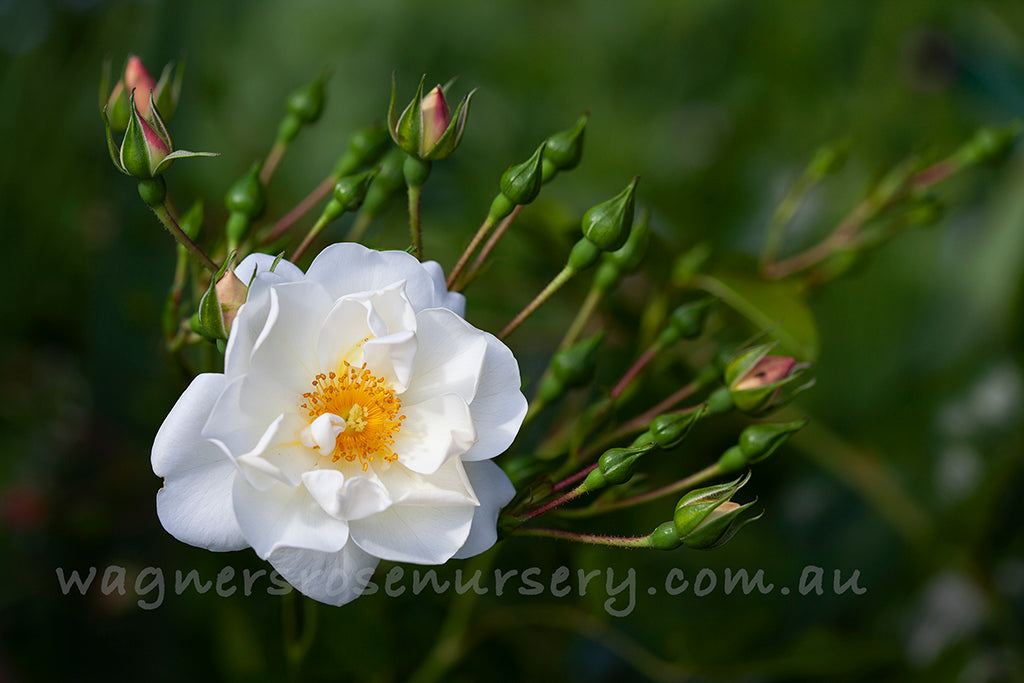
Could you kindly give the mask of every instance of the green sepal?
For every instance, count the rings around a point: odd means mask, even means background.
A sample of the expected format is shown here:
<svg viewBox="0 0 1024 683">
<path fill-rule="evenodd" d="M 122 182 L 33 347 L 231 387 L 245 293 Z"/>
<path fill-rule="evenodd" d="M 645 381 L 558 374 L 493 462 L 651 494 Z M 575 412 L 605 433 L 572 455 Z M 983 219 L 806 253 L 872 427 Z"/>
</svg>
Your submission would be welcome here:
<svg viewBox="0 0 1024 683">
<path fill-rule="evenodd" d="M 200 157 L 215 157 L 220 156 L 220 153 L 212 152 L 194 152 L 186 150 L 175 150 L 166 156 L 160 164 L 156 167 L 155 174 L 160 174 L 167 170 L 167 169 L 174 160 L 180 159 Z"/>
<path fill-rule="evenodd" d="M 111 125 L 108 116 L 107 107 L 104 107 L 101 113 L 103 119 L 106 139 L 111 160 L 117 170 L 126 175 L 130 175 L 121 163 L 119 150 L 113 139 Z"/>
<path fill-rule="evenodd" d="M 395 110 L 397 88 L 395 72 L 392 76 L 392 89 L 388 112 L 388 122 L 389 132 L 395 143 L 407 153 L 411 155 L 419 155 L 422 136 L 422 112 L 421 107 L 425 74 L 421 79 L 413 99 L 399 117 Z"/>
<path fill-rule="evenodd" d="M 501 193 L 513 203 L 520 205 L 530 204 L 538 195 L 542 186 L 542 158 L 547 142 L 543 142 L 526 162 L 508 168 L 502 175 L 500 181 Z"/>
<path fill-rule="evenodd" d="M 186 61 L 183 55 L 177 63 L 171 62 L 165 66 L 153 90 L 157 93 L 156 100 L 157 106 L 166 118 L 172 117 L 176 109 L 182 87 Z"/>
<path fill-rule="evenodd" d="M 740 516 L 757 501 L 751 502 L 737 507 L 729 511 L 719 515 L 710 514 L 701 524 L 682 539 L 682 543 L 690 548 L 702 550 L 710 550 L 721 546 L 728 542 L 738 531 L 748 524 L 760 518 L 763 512 L 744 520 L 739 520 Z"/>
<path fill-rule="evenodd" d="M 603 251 L 614 251 L 623 246 L 627 239 L 634 219 L 635 192 L 639 177 L 634 177 L 628 186 L 613 198 L 592 207 L 585 213 L 582 223 L 582 229 L 585 236 Z"/>
<path fill-rule="evenodd" d="M 749 472 L 744 475 L 730 482 L 694 490 L 689 492 L 680 499 L 676 506 L 673 521 L 680 536 L 684 537 L 700 525 L 711 512 L 732 497 L 738 489 L 745 485 L 751 476 Z"/>
</svg>

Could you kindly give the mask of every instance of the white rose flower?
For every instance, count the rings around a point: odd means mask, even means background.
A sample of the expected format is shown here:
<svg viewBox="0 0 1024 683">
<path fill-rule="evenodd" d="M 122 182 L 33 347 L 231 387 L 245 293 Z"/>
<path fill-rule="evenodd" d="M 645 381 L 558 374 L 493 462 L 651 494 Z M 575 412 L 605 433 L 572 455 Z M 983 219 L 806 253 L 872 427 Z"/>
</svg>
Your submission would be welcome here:
<svg viewBox="0 0 1024 683">
<path fill-rule="evenodd" d="M 240 263 L 235 274 L 251 287 L 233 325 L 224 358 L 225 373 L 198 375 L 172 409 L 155 438 L 151 466 L 165 482 L 156 499 L 162 525 L 182 542 L 218 551 L 252 548 L 298 590 L 319 601 L 340 605 L 358 597 L 380 559 L 433 565 L 480 553 L 495 543 L 497 513 L 515 494 L 508 477 L 490 459 L 509 448 L 527 411 L 517 363 L 509 349 L 492 335 L 474 328 L 463 319 L 464 296 L 448 292 L 438 263 L 421 263 L 405 252 L 377 252 L 352 243 L 329 246 L 305 272 L 282 260 L 271 273 L 272 256 L 252 254 Z"/>
</svg>

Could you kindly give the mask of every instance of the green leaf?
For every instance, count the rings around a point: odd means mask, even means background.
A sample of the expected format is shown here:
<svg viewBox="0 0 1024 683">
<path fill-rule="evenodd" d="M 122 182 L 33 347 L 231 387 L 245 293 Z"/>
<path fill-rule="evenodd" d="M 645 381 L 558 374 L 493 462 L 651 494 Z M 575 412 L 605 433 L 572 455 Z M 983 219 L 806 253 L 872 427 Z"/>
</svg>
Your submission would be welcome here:
<svg viewBox="0 0 1024 683">
<path fill-rule="evenodd" d="M 698 276 L 697 283 L 701 288 L 720 299 L 752 323 L 757 331 L 764 331 L 772 338 L 778 340 L 780 345 L 776 350 L 804 361 L 816 361 L 820 348 L 819 337 L 815 320 L 806 302 L 802 286 L 795 282 L 770 282 L 743 275 L 721 273 L 713 275 Z"/>
</svg>

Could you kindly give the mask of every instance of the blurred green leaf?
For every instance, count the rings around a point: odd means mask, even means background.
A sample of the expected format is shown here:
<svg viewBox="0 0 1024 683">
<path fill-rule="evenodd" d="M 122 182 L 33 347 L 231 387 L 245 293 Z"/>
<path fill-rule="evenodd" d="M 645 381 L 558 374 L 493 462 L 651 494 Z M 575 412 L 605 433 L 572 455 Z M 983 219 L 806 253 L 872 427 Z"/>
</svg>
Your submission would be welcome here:
<svg viewBox="0 0 1024 683">
<path fill-rule="evenodd" d="M 791 355 L 803 361 L 815 361 L 819 353 L 819 335 L 813 315 L 807 305 L 803 289 L 799 283 L 787 282 L 769 282 L 738 274 L 719 273 L 712 275 L 701 276 L 697 281 L 700 287 L 709 293 L 718 297 L 750 322 L 758 331 L 765 330 L 770 337 L 779 341 L 778 351 Z"/>
</svg>

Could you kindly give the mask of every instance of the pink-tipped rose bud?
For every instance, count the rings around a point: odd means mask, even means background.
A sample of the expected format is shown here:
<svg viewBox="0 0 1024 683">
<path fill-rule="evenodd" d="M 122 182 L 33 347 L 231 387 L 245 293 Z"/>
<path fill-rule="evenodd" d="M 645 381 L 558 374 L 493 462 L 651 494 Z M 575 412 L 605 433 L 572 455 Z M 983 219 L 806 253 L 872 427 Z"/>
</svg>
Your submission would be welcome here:
<svg viewBox="0 0 1024 683">
<path fill-rule="evenodd" d="M 423 127 L 422 150 L 429 150 L 434 147 L 444 134 L 451 122 L 451 114 L 440 85 L 437 85 L 423 99 L 421 105 Z"/>
<path fill-rule="evenodd" d="M 808 365 L 786 356 L 770 356 L 771 343 L 747 349 L 734 357 L 725 370 L 725 381 L 731 399 L 736 408 L 743 412 L 754 415 L 761 415 L 784 405 L 798 393 L 812 385 L 814 380 L 797 383 Z"/>
<path fill-rule="evenodd" d="M 158 93 L 156 93 L 157 84 L 146 68 L 141 59 L 132 54 L 128 59 L 124 74 L 123 81 L 126 92 L 130 93 L 135 92 L 136 108 L 141 116 L 148 119 L 150 115 L 150 95 L 156 98 Z"/>
<path fill-rule="evenodd" d="M 229 333 L 239 308 L 246 302 L 247 288 L 232 270 L 228 270 L 215 285 L 216 296 L 219 303 L 223 318 L 224 329 Z"/>
</svg>

